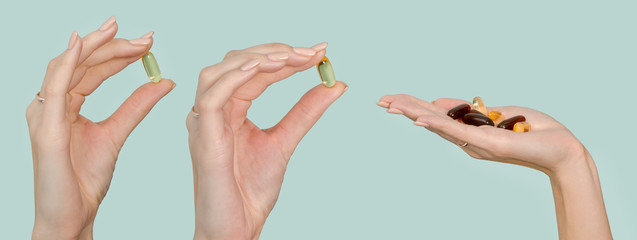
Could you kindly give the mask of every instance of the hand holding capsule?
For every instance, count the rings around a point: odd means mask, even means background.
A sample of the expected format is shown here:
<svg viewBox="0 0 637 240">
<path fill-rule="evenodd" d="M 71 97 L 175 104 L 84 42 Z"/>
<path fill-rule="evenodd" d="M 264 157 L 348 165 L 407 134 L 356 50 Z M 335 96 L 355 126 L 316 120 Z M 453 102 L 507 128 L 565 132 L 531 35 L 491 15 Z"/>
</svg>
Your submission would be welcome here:
<svg viewBox="0 0 637 240">
<path fill-rule="evenodd" d="M 532 127 L 530 132 L 519 133 L 487 125 L 478 127 L 466 124 L 447 116 L 449 110 L 462 104 L 471 104 L 465 100 L 443 98 L 430 103 L 406 94 L 383 96 L 377 105 L 388 109 L 388 113 L 401 114 L 414 121 L 415 125 L 421 126 L 455 144 L 472 157 L 479 159 L 489 160 L 520 165 L 539 170 L 548 175 L 551 181 L 555 201 L 560 239 L 612 239 L 596 168 L 593 159 L 586 149 L 567 128 L 548 115 L 528 108 L 508 106 L 488 108 L 488 111 L 495 110 L 507 117 L 523 115 Z"/>
<path fill-rule="evenodd" d="M 310 48 L 299 48 L 277 43 L 256 46 L 242 50 L 229 52 L 222 62 L 203 69 L 200 75 L 193 112 L 187 116 L 187 123 L 194 176 L 196 223 L 195 239 L 257 239 L 262 228 L 278 197 L 286 168 L 289 160 L 299 142 L 331 104 L 342 95 L 346 88 L 344 82 L 337 82 L 331 89 L 320 84 L 308 91 L 279 123 L 269 129 L 260 129 L 247 118 L 247 112 L 253 100 L 263 93 L 268 86 L 301 71 L 314 67 L 324 57 L 326 44 L 320 44 Z"/>
<path fill-rule="evenodd" d="M 68 48 L 50 62 L 37 100 L 32 101 L 27 108 L 26 115 L 32 145 L 35 189 L 35 220 L 32 239 L 92 239 L 92 228 L 99 204 L 105 196 L 110 184 L 118 154 L 126 138 L 157 102 L 173 88 L 174 83 L 168 79 L 157 84 L 145 84 L 139 88 L 107 119 L 101 122 L 93 122 L 78 114 L 85 99 L 105 80 L 141 57 L 152 46 L 152 33 L 135 40 L 114 39 L 118 26 L 113 16 L 102 27 L 81 39 L 75 31 L 71 37 Z"/>
</svg>

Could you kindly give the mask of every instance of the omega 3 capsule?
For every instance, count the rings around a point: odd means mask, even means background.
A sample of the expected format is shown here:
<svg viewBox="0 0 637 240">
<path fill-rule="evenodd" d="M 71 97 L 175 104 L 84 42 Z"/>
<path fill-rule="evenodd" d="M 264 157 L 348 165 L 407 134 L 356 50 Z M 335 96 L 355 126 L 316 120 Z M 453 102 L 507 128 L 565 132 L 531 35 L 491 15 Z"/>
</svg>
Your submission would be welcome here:
<svg viewBox="0 0 637 240">
<path fill-rule="evenodd" d="M 523 122 L 526 121 L 525 117 L 521 115 L 518 115 L 507 119 L 503 121 L 497 125 L 498 128 L 502 128 L 510 130 L 513 130 L 515 124 L 519 122 Z"/>
<path fill-rule="evenodd" d="M 502 116 L 502 115 L 499 111 L 493 110 L 489 112 L 488 117 L 492 120 L 497 123 L 498 122 L 500 121 L 498 121 Z"/>
<path fill-rule="evenodd" d="M 328 58 L 324 57 L 322 61 L 321 61 L 317 64 L 317 68 L 322 81 L 323 85 L 327 87 L 332 87 L 334 86 L 336 81 L 334 72 L 331 64 Z"/>
<path fill-rule="evenodd" d="M 151 81 L 156 83 L 160 81 L 161 79 L 161 73 L 156 60 L 153 54 L 149 51 L 142 57 L 142 61 L 146 72 Z"/>
<path fill-rule="evenodd" d="M 483 114 L 479 113 L 468 113 L 463 116 L 463 122 L 470 125 L 478 126 L 487 125 L 494 126 L 494 123 L 490 118 Z"/>
<path fill-rule="evenodd" d="M 517 124 L 516 122 L 513 128 L 513 131 L 516 132 L 529 132 L 530 130 L 530 124 L 526 122 L 518 122 Z"/>
<path fill-rule="evenodd" d="M 464 117 L 464 115 L 470 112 L 471 110 L 471 106 L 468 104 L 462 104 L 455 107 L 448 111 L 447 115 L 453 119 L 456 119 Z"/>
<path fill-rule="evenodd" d="M 473 108 L 478 111 L 485 115 L 489 114 L 488 113 L 485 105 L 483 101 L 480 97 L 475 97 L 473 100 Z"/>
</svg>

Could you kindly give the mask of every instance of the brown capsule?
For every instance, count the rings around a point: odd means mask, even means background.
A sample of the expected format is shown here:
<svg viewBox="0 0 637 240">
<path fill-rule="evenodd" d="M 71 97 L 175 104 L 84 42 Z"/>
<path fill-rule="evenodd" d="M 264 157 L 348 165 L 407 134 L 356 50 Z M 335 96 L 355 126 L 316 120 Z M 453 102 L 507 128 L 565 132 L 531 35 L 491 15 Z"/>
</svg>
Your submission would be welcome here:
<svg viewBox="0 0 637 240">
<path fill-rule="evenodd" d="M 477 110 L 473 109 L 468 113 L 473 113 L 478 114 L 483 116 L 488 117 L 488 116 Z"/>
<path fill-rule="evenodd" d="M 529 132 L 531 127 L 529 123 L 525 122 L 518 122 L 517 124 L 516 122 L 513 128 L 513 131 L 516 132 Z"/>
<path fill-rule="evenodd" d="M 487 125 L 494 126 L 494 123 L 490 118 L 483 114 L 479 113 L 469 113 L 463 116 L 463 122 L 470 125 L 478 126 Z"/>
<path fill-rule="evenodd" d="M 455 107 L 448 111 L 447 115 L 453 119 L 455 119 L 462 118 L 463 116 L 471 111 L 471 106 L 468 104 L 462 104 Z"/>
<path fill-rule="evenodd" d="M 507 119 L 503 121 L 496 126 L 499 128 L 503 128 L 509 130 L 513 130 L 515 124 L 519 122 L 523 122 L 527 120 L 526 119 L 525 117 L 521 115 L 518 115 Z"/>
</svg>

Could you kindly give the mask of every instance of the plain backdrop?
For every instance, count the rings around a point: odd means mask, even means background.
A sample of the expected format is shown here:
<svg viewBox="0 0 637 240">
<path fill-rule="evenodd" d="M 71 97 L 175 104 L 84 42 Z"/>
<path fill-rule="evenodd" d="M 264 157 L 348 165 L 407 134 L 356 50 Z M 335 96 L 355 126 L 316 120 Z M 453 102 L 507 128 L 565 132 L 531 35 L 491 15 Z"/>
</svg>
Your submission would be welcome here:
<svg viewBox="0 0 637 240">
<path fill-rule="evenodd" d="M 121 152 L 109 192 L 99 210 L 93 233 L 97 239 L 192 239 L 194 225 L 192 174 L 184 120 L 192 105 L 199 70 L 220 61 L 226 52 L 272 41 L 307 47 L 328 40 L 328 54 L 338 77 L 351 87 L 324 115 L 303 140 L 292 157 L 278 201 L 265 226 L 261 239 L 557 239 L 557 229 L 549 178 L 537 171 L 517 166 L 472 159 L 455 146 L 400 116 L 388 114 L 374 104 L 385 94 L 407 93 L 430 101 L 444 96 L 469 100 L 478 95 L 490 106 L 513 105 L 526 106 L 548 113 L 571 129 L 591 152 L 597 165 L 612 231 L 616 240 L 637 238 L 637 182 L 635 148 L 637 42 L 635 1 L 493 1 L 197 1 L 115 1 L 10 1 L 0 7 L 0 71 L 2 75 L 0 153 L 0 239 L 29 239 L 34 218 L 32 161 L 24 110 L 40 87 L 48 61 L 65 49 L 73 29 L 83 36 L 96 29 L 111 16 L 116 16 L 119 26 L 117 37 L 133 39 L 155 30 L 153 51 L 164 75 L 178 83 L 173 92 L 163 99 L 129 137 Z M 274 125 L 307 90 L 321 82 L 315 69 L 308 69 L 270 87 L 251 107 L 249 117 L 262 129 Z M 134 89 L 148 80 L 139 60 L 107 81 L 87 99 L 80 113 L 97 122 L 109 116 Z"/>
</svg>

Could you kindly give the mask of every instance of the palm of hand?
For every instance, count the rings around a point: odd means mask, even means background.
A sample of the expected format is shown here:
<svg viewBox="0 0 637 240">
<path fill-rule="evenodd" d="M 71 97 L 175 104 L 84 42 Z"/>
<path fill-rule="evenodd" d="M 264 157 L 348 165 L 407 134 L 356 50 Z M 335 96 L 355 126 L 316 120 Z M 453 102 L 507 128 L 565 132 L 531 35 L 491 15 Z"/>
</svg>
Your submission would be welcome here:
<svg viewBox="0 0 637 240">
<path fill-rule="evenodd" d="M 461 148 L 471 156 L 475 158 L 516 164 L 536 169 L 545 172 L 555 169 L 570 159 L 580 156 L 586 152 L 581 144 L 568 129 L 548 115 L 532 109 L 520 107 L 498 107 L 488 108 L 489 111 L 494 110 L 500 111 L 505 118 L 520 115 L 525 116 L 527 122 L 531 124 L 531 131 L 526 133 L 518 133 L 489 126 L 476 127 L 462 123 L 458 120 L 453 120 L 446 115 L 451 108 L 467 102 L 459 99 L 438 99 L 432 103 L 407 95 L 390 95 L 382 97 L 379 105 L 389 108 L 387 112 L 402 114 L 415 121 L 418 125 L 422 124 L 429 130 L 454 143 L 460 145 L 467 141 L 468 146 Z"/>
</svg>

